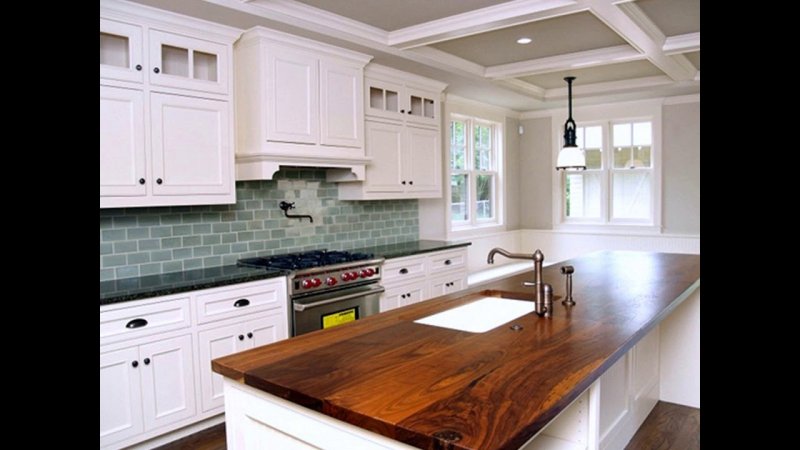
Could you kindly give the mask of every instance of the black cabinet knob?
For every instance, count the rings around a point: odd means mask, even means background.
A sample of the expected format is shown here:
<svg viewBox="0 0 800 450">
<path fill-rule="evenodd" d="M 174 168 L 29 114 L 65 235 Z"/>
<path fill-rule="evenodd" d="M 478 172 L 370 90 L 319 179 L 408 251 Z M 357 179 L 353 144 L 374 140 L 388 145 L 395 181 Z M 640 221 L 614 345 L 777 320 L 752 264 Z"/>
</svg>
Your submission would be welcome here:
<svg viewBox="0 0 800 450">
<path fill-rule="evenodd" d="M 244 335 L 239 335 L 238 338 L 240 341 L 244 340 Z"/>
<path fill-rule="evenodd" d="M 145 179 L 143 178 L 141 178 L 138 180 L 139 184 L 144 185 L 145 183 Z"/>
<path fill-rule="evenodd" d="M 451 265 L 452 263 L 453 262 L 449 259 L 448 259 L 444 261 L 444 264 L 447 265 Z"/>
<path fill-rule="evenodd" d="M 401 294 L 401 298 L 406 298 L 406 295 L 405 294 Z"/>
<path fill-rule="evenodd" d="M 247 335 L 248 338 L 252 339 L 253 335 L 253 333 L 252 332 L 248 332 Z"/>
<path fill-rule="evenodd" d="M 131 364 L 133 368 L 139 367 L 137 366 L 139 365 L 138 361 L 134 360 Z"/>
<path fill-rule="evenodd" d="M 145 365 L 149 365 L 150 364 L 150 360 L 149 358 L 145 358 L 143 361 Z"/>
<path fill-rule="evenodd" d="M 412 296 L 410 295 L 412 294 L 408 293 L 405 295 L 409 298 Z"/>
<path fill-rule="evenodd" d="M 409 184 L 412 185 L 413 185 L 413 181 L 409 181 Z"/>
<path fill-rule="evenodd" d="M 160 178 L 159 178 L 156 180 L 157 184 L 161 185 L 163 182 L 164 181 Z"/>
<path fill-rule="evenodd" d="M 405 113 L 405 111 L 406 110 L 402 109 L 401 108 L 400 113 Z"/>
<path fill-rule="evenodd" d="M 158 74 L 160 71 L 161 70 L 157 67 L 154 68 L 154 73 Z"/>
<path fill-rule="evenodd" d="M 406 181 L 402 181 L 401 184 L 405 185 L 406 183 Z"/>
<path fill-rule="evenodd" d="M 408 113 L 407 114 L 411 115 L 412 113 L 412 111 L 410 110 L 406 112 Z"/>
<path fill-rule="evenodd" d="M 135 67 L 135 68 L 137 71 L 141 71 L 142 70 L 142 66 L 139 64 L 138 63 Z"/>
</svg>

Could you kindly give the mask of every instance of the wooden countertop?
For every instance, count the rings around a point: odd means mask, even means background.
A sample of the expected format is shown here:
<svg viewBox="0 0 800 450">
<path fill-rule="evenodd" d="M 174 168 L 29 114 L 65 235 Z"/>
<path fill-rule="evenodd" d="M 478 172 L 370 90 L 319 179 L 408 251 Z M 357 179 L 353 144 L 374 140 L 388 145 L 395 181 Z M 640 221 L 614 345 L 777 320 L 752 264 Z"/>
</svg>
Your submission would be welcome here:
<svg viewBox="0 0 800 450">
<path fill-rule="evenodd" d="M 521 281 L 533 279 L 532 271 L 359 320 L 342 326 L 304 335 L 212 361 L 214 371 L 316 411 L 420 448 L 433 449 L 517 449 L 541 429 L 687 297 L 700 283 L 700 255 L 605 251 L 544 267 L 543 277 L 559 298 L 565 294 L 565 282 L 558 268 L 567 264 L 575 266 L 573 297 L 578 304 L 569 310 L 557 300 L 554 317 L 546 319 L 532 313 L 484 333 L 472 333 L 412 323 L 417 319 L 476 300 L 487 290 L 512 291 L 532 298 L 531 288 L 521 286 Z M 461 436 L 454 442 L 440 438 L 453 430 Z M 521 331 L 510 330 L 511 323 L 524 326 Z"/>
</svg>

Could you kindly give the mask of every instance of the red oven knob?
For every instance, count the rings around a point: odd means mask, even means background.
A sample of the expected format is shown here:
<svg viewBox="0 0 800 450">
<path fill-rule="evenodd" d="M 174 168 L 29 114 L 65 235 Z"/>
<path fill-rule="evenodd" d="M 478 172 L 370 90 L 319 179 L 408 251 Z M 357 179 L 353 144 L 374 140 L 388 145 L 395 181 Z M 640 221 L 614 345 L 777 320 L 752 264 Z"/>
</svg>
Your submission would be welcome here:
<svg viewBox="0 0 800 450">
<path fill-rule="evenodd" d="M 329 286 L 333 286 L 337 284 L 337 282 L 336 278 L 330 277 L 328 277 L 326 281 L 326 284 Z"/>
<path fill-rule="evenodd" d="M 342 272 L 341 279 L 344 281 L 350 281 L 351 279 L 351 274 L 348 272 L 344 272 L 343 274 Z"/>
<path fill-rule="evenodd" d="M 359 276 L 358 272 L 354 271 L 355 272 L 350 272 L 350 278 L 353 280 L 355 280 L 359 278 Z"/>
<path fill-rule="evenodd" d="M 314 277 L 313 282 L 314 287 L 317 287 L 321 286 L 322 282 L 319 278 L 315 278 Z"/>
<path fill-rule="evenodd" d="M 363 278 L 367 278 L 369 275 L 369 274 L 368 270 L 364 269 L 365 270 L 362 270 L 360 275 L 362 279 Z"/>
<path fill-rule="evenodd" d="M 313 287 L 314 285 L 313 281 L 310 279 L 304 279 L 302 282 L 302 288 L 307 289 Z"/>
<path fill-rule="evenodd" d="M 371 268 L 367 268 L 369 269 L 366 269 L 368 276 L 373 276 L 375 274 L 375 270 Z"/>
</svg>

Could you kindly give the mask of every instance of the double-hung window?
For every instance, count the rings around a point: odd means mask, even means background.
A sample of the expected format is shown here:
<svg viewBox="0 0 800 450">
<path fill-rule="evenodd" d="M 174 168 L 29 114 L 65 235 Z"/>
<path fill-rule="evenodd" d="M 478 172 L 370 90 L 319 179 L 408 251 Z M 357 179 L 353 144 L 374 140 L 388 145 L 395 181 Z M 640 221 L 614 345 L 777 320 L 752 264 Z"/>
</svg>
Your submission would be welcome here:
<svg viewBox="0 0 800 450">
<path fill-rule="evenodd" d="M 582 123 L 577 129 L 577 145 L 585 151 L 587 170 L 578 172 L 559 172 L 561 189 L 561 224 L 579 224 L 657 226 L 656 204 L 660 186 L 656 185 L 656 161 L 654 144 L 653 121 L 649 119 L 628 119 L 608 121 Z"/>
<path fill-rule="evenodd" d="M 499 123 L 453 114 L 450 120 L 450 206 L 451 228 L 455 230 L 501 224 L 500 197 L 501 138 L 502 128 Z"/>
</svg>

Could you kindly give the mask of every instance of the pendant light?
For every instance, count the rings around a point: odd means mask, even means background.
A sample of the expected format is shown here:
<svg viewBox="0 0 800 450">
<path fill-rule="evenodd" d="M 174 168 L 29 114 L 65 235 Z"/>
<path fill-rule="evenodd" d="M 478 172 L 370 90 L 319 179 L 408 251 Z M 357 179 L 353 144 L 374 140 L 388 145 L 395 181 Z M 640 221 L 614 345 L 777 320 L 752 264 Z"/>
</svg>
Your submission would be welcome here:
<svg viewBox="0 0 800 450">
<path fill-rule="evenodd" d="M 576 124 L 572 117 L 572 82 L 576 77 L 569 76 L 564 78 L 568 85 L 569 116 L 564 126 L 564 145 L 558 154 L 556 170 L 565 170 L 574 171 L 586 169 L 586 163 L 584 151 L 578 148 L 576 141 Z"/>
</svg>

